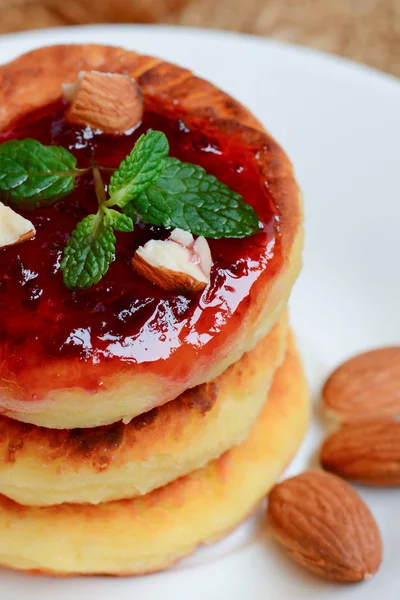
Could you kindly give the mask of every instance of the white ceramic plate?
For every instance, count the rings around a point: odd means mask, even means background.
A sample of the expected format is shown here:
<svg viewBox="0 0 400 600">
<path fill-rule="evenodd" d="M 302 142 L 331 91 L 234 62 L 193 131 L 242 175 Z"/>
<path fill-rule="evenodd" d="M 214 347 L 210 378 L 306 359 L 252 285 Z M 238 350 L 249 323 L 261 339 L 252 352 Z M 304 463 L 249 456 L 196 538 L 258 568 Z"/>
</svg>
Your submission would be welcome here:
<svg viewBox="0 0 400 600">
<path fill-rule="evenodd" d="M 306 50 L 252 37 L 207 31 L 145 26 L 108 26 L 51 30 L 3 37 L 0 41 L 0 58 L 6 61 L 31 48 L 54 43 L 93 42 L 119 45 L 160 56 L 189 67 L 234 95 L 253 110 L 292 158 L 305 198 L 307 239 L 304 258 L 305 266 L 292 298 L 292 316 L 316 401 L 321 382 L 335 365 L 353 353 L 375 346 L 400 343 L 400 86 L 396 80 L 352 63 Z M 101 578 L 57 579 L 34 577 L 6 571 L 0 572 L 0 600 L 140 599 L 187 600 L 221 599 L 240 600 L 332 599 L 393 600 L 400 598 L 400 490 L 359 490 L 378 520 L 384 542 L 384 562 L 378 575 L 370 582 L 349 586 L 341 586 L 320 581 L 291 563 L 268 537 L 260 515 L 245 524 L 223 542 L 202 550 L 169 571 L 146 577 L 126 579 Z M 286 474 L 294 474 L 311 465 L 324 432 L 316 417 L 300 453 Z"/>
</svg>

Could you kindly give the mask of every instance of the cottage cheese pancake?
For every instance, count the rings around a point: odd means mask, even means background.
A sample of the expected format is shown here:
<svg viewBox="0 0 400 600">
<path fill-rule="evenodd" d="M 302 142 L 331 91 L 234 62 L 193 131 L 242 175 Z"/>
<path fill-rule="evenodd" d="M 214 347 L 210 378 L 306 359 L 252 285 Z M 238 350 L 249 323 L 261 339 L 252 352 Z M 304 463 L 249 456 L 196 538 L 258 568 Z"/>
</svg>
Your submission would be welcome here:
<svg viewBox="0 0 400 600">
<path fill-rule="evenodd" d="M 215 380 L 184 392 L 176 399 L 156 409 L 137 417 L 125 425 L 121 422 L 112 425 L 90 429 L 52 430 L 0 417 L 0 454 L 3 458 L 0 464 L 0 493 L 24 505 L 53 505 L 65 502 L 76 503 L 98 503 L 114 499 L 129 498 L 146 493 L 202 466 L 244 440 L 263 406 L 276 369 L 284 357 L 287 333 L 287 320 L 284 314 L 278 323 L 266 337 Z"/>
<path fill-rule="evenodd" d="M 86 169 L 94 159 L 104 167 L 104 179 L 107 186 L 107 169 L 116 168 L 142 134 L 154 129 L 167 135 L 172 157 L 201 166 L 240 195 L 255 210 L 261 226 L 258 233 L 242 239 L 208 239 L 213 260 L 209 285 L 202 291 L 187 295 L 163 290 L 133 269 L 130 262 L 138 247 L 153 239 L 164 239 L 169 233 L 161 226 L 138 223 L 131 233 L 118 236 L 114 262 L 102 280 L 87 290 L 66 290 L 59 267 L 63 250 L 76 223 L 96 210 L 96 183 L 91 172 L 82 172 L 71 194 L 52 205 L 18 213 L 31 221 L 37 233 L 34 238 L 21 244 L 0 249 L 0 412 L 15 419 L 51 428 L 93 427 L 130 419 L 178 397 L 184 390 L 214 379 L 265 336 L 280 316 L 300 267 L 302 240 L 302 217 L 300 195 L 289 160 L 281 148 L 244 107 L 212 85 L 192 75 L 189 71 L 162 61 L 120 49 L 100 46 L 64 46 L 43 48 L 30 53 L 0 68 L 0 142 L 32 138 L 46 145 L 63 146 L 76 157 L 79 168 Z M 61 100 L 62 84 L 75 81 L 80 71 L 95 71 L 127 74 L 136 78 L 144 98 L 144 114 L 138 127 L 122 135 L 106 134 L 69 121 L 66 101 Z"/>
</svg>

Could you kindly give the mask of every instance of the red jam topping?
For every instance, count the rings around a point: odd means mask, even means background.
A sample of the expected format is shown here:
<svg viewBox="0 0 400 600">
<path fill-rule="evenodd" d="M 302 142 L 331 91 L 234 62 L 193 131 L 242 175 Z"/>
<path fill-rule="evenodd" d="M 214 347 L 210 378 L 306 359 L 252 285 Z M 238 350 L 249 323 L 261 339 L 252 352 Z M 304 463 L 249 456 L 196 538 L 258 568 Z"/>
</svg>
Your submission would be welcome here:
<svg viewBox="0 0 400 600">
<path fill-rule="evenodd" d="M 63 145 L 77 157 L 79 167 L 88 167 L 88 147 L 92 149 L 97 162 L 103 166 L 116 167 L 131 150 L 139 135 L 151 128 L 163 131 L 168 137 L 171 156 L 200 165 L 230 186 L 252 205 L 264 226 L 259 234 L 245 239 L 208 240 L 214 261 L 210 286 L 201 293 L 188 297 L 165 292 L 136 273 L 129 264 L 136 248 L 150 239 L 167 237 L 168 233 L 164 228 L 138 224 L 133 234 L 117 233 L 116 257 L 105 277 L 94 287 L 81 291 L 70 291 L 64 286 L 59 264 L 66 242 L 78 221 L 97 210 L 97 202 L 91 173 L 78 178 L 74 193 L 51 206 L 22 213 L 33 222 L 38 234 L 33 240 L 0 250 L 0 381 L 9 378 L 18 381 L 19 399 L 40 398 L 48 389 L 77 386 L 90 390 L 102 385 L 102 379 L 116 361 L 124 361 L 127 367 L 140 366 L 167 375 L 170 371 L 172 361 L 180 363 L 183 375 L 190 373 L 190 365 L 202 354 L 210 357 L 239 325 L 259 286 L 275 274 L 281 265 L 278 230 L 278 215 L 265 183 L 261 180 L 255 156 L 257 149 L 245 146 L 236 136 L 222 133 L 207 119 L 169 118 L 154 109 L 146 112 L 141 127 L 129 135 L 117 136 L 94 134 L 88 129 L 68 124 L 64 119 L 65 105 L 60 102 L 25 116 L 8 132 L 0 133 L 0 143 L 13 139 L 34 138 L 45 144 Z M 52 365 L 53 381 L 43 381 L 38 374 L 42 365 Z M 64 369 L 70 358 L 86 363 L 88 368 Z"/>
</svg>

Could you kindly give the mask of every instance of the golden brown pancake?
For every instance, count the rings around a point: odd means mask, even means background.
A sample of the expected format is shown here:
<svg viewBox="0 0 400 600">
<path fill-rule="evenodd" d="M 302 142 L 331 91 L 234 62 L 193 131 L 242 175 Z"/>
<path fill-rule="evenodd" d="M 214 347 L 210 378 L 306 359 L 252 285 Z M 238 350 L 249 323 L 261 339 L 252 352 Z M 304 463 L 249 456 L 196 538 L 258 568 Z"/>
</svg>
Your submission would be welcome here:
<svg viewBox="0 0 400 600">
<path fill-rule="evenodd" d="M 184 392 L 179 398 L 134 419 L 128 424 L 119 423 L 91 429 L 52 430 L 0 417 L 0 454 L 3 458 L 0 464 L 0 493 L 22 504 L 41 506 L 63 503 L 97 503 L 116 499 L 129 498 L 146 493 L 203 466 L 244 440 L 263 406 L 276 369 L 284 357 L 287 334 L 287 318 L 285 313 L 270 333 L 252 350 L 213 381 Z"/>
<path fill-rule="evenodd" d="M 49 320 L 46 307 L 43 319 L 39 318 L 42 306 L 54 306 L 55 298 L 43 292 L 30 313 L 32 328 L 24 330 L 31 296 L 25 297 L 27 287 L 19 286 L 18 293 L 2 295 L 1 302 L 13 297 L 13 303 L 8 305 L 12 321 L 15 311 L 19 314 L 0 342 L 0 412 L 14 419 L 51 428 L 93 427 L 130 419 L 176 398 L 185 390 L 216 378 L 271 330 L 285 305 L 300 268 L 303 233 L 301 199 L 290 161 L 282 149 L 248 110 L 230 96 L 183 68 L 124 49 L 93 45 L 50 46 L 33 51 L 0 68 L 0 134 L 8 131 L 15 119 L 25 117 L 28 112 L 61 100 L 62 84 L 74 81 L 82 69 L 128 74 L 136 78 L 143 92 L 146 110 L 156 111 L 158 116 L 188 125 L 195 131 L 224 142 L 227 149 L 237 143 L 238 152 L 232 159 L 245 154 L 249 173 L 246 177 L 246 186 L 253 182 L 263 196 L 262 210 L 267 210 L 270 220 L 261 233 L 246 241 L 229 240 L 230 249 L 245 248 L 233 265 L 221 266 L 221 277 L 215 269 L 211 285 L 194 303 L 188 318 L 180 318 L 170 327 L 162 303 L 147 315 L 148 320 L 131 334 L 115 336 L 110 322 L 106 321 L 105 330 L 99 316 L 95 327 L 83 328 L 85 342 L 74 355 L 70 347 L 82 330 L 76 327 L 56 345 L 58 328 L 69 323 L 70 315 L 65 307 L 72 305 L 66 297 Z M 255 262 L 251 254 L 256 236 L 264 236 Z M 142 299 L 152 303 L 157 292 L 147 287 Z M 92 308 L 89 314 L 97 314 L 90 290 L 84 298 Z M 41 247 L 40 227 L 29 248 Z M 5 269 L 14 250 L 2 249 Z M 240 286 L 236 266 L 240 267 L 247 286 Z M 167 331 L 168 344 L 159 332 L 165 326 Z M 10 288 L 15 280 L 7 275 L 6 283 Z M 19 246 L 29 263 L 29 251 Z M 163 299 L 175 304 L 180 308 L 177 299 Z M 43 274 L 39 273 L 34 285 L 38 285 Z M 31 270 L 29 264 L 24 265 L 25 272 Z M 214 303 L 209 297 L 213 289 Z M 134 277 L 133 272 L 123 280 Z M 102 332 L 96 337 L 94 330 Z"/>
<path fill-rule="evenodd" d="M 142 497 L 104 503 L 96 506 L 66 504 L 53 507 L 23 507 L 4 497 L 0 501 L 0 564 L 13 568 L 61 575 L 74 574 L 103 574 L 124 575 L 150 572 L 167 567 L 192 552 L 201 544 L 213 541 L 224 535 L 244 519 L 272 486 L 295 454 L 308 426 L 309 418 L 309 395 L 300 360 L 291 337 L 286 357 L 276 374 L 268 399 L 246 441 L 200 469 Z"/>
</svg>

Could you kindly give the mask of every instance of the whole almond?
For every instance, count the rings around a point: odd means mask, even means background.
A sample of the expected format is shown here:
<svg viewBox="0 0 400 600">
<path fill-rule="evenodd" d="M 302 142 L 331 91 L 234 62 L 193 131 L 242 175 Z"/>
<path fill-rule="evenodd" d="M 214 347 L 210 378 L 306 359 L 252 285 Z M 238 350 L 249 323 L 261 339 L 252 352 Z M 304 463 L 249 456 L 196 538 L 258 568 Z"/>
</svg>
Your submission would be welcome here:
<svg viewBox="0 0 400 600">
<path fill-rule="evenodd" d="M 370 420 L 377 418 L 393 417 L 400 414 L 400 347 L 388 347 L 374 350 L 356 356 L 345 362 L 334 371 L 327 381 L 322 392 L 323 405 L 328 415 L 345 422 L 364 420 Z"/>
<path fill-rule="evenodd" d="M 273 535 L 296 561 L 319 576 L 331 580 L 347 582 L 356 582 L 371 577 L 379 568 L 382 557 L 382 544 L 379 530 L 375 521 L 368 508 L 350 485 L 334 475 L 320 471 L 308 471 L 276 485 L 270 492 L 267 513 L 268 524 Z"/>
<path fill-rule="evenodd" d="M 346 424 L 338 431 L 328 437 L 322 446 L 320 456 L 322 466 L 327 470 L 347 479 L 375 486 L 400 486 L 400 421 L 380 420 L 379 421 L 352 423 Z"/>
<path fill-rule="evenodd" d="M 99 129 L 105 133 L 121 133 L 138 125 L 142 118 L 144 105 L 142 92 L 136 81 L 128 76 L 115 73 L 106 73 L 94 71 L 81 73 L 76 83 L 64 85 L 64 97 L 70 101 L 70 105 L 65 116 L 70 122 L 89 126 L 95 129 Z"/>
</svg>

